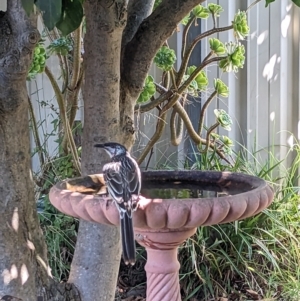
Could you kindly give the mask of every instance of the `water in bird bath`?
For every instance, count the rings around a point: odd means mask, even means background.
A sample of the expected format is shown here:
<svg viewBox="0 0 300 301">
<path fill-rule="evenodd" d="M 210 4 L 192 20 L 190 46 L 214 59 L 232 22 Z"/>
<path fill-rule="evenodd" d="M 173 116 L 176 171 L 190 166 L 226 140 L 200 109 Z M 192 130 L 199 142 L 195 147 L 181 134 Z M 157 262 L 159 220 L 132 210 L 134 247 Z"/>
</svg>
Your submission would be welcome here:
<svg viewBox="0 0 300 301">
<path fill-rule="evenodd" d="M 141 193 L 144 197 L 152 199 L 156 198 L 167 199 L 175 199 L 198 198 L 223 197 L 225 196 L 239 194 L 253 189 L 250 185 L 246 185 L 245 183 L 238 183 L 227 182 L 225 186 L 215 185 L 204 183 L 206 184 L 196 181 L 195 182 L 189 181 L 163 181 L 148 180 L 144 181 L 143 180 Z"/>
</svg>

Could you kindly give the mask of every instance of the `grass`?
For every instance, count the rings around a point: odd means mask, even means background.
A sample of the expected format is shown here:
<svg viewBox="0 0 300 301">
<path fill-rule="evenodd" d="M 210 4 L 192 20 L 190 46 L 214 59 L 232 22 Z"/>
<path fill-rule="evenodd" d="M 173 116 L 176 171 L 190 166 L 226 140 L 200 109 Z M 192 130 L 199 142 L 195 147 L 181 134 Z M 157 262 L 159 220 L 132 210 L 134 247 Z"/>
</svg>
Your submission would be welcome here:
<svg viewBox="0 0 300 301">
<path fill-rule="evenodd" d="M 67 281 L 69 276 L 71 262 L 72 262 L 76 242 L 79 223 L 78 219 L 60 213 L 57 209 L 53 207 L 49 200 L 48 194 L 51 187 L 56 183 L 64 179 L 76 176 L 72 167 L 71 160 L 71 156 L 60 156 L 62 157 L 57 157 L 48 162 L 46 168 L 41 176 L 43 185 L 39 190 L 41 191 L 38 204 L 38 210 L 41 228 L 42 228 L 47 246 L 49 263 L 53 277 L 58 281 Z"/>
<path fill-rule="evenodd" d="M 214 154 L 202 156 L 190 167 L 194 169 L 211 170 L 228 170 L 256 175 L 266 180 L 275 189 L 275 197 L 271 206 L 258 215 L 244 220 L 222 225 L 198 228 L 197 232 L 180 250 L 179 258 L 182 263 L 180 274 L 183 300 L 231 300 L 255 300 L 264 299 L 269 300 L 300 301 L 300 212 L 299 187 L 297 186 L 298 177 L 297 173 L 300 159 L 299 145 L 297 145 L 289 152 L 288 156 L 294 156 L 291 168 L 286 168 L 283 161 L 279 161 L 269 152 L 269 162 L 260 165 L 258 158 L 259 153 L 251 154 L 244 149 L 235 155 L 236 159 L 233 166 L 224 165 Z"/>
</svg>

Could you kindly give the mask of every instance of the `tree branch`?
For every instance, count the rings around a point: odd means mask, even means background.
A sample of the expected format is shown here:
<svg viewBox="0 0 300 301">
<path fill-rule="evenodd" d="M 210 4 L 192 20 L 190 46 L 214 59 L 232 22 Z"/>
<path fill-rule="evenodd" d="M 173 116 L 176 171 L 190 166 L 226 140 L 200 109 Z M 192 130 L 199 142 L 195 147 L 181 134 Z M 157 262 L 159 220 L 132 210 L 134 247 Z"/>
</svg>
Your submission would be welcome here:
<svg viewBox="0 0 300 301">
<path fill-rule="evenodd" d="M 142 105 L 136 104 L 134 108 L 135 112 L 140 111 L 138 112 L 143 113 L 155 108 L 156 107 L 164 101 L 171 97 L 173 93 L 172 91 L 167 91 L 166 93 L 159 96 L 159 97 L 152 101 Z"/>
<path fill-rule="evenodd" d="M 137 31 L 142 22 L 152 13 L 152 11 L 155 0 L 133 0 L 129 2 L 128 6 L 127 17 L 127 21 L 126 26 L 123 33 L 122 44 L 122 49 L 130 42 Z"/>
<path fill-rule="evenodd" d="M 218 28 L 214 28 L 202 33 L 195 38 L 187 49 L 184 55 L 180 69 L 178 72 L 177 81 L 177 82 L 179 85 L 186 71 L 187 66 L 191 55 L 196 45 L 204 38 L 216 33 L 227 31 L 233 28 L 233 24 L 229 26 Z M 202 61 L 204 62 L 207 58 L 206 58 Z"/>
<path fill-rule="evenodd" d="M 209 97 L 203 106 L 201 110 L 200 117 L 199 125 L 198 128 L 198 132 L 199 136 L 201 136 L 202 128 L 203 130 L 204 118 L 205 114 L 207 109 L 209 105 L 213 99 L 217 94 L 217 93 L 216 89 Z"/>
<path fill-rule="evenodd" d="M 45 70 L 45 72 L 48 77 L 50 81 L 56 96 L 60 111 L 60 115 L 64 128 L 66 132 L 73 160 L 74 160 L 74 166 L 79 174 L 81 174 L 81 169 L 77 151 L 75 143 L 73 137 L 72 133 L 67 116 L 63 96 L 53 75 L 48 67 L 46 65 Z"/>
<path fill-rule="evenodd" d="M 187 42 L 187 35 L 190 28 L 193 23 L 194 21 L 195 23 L 196 17 L 197 16 L 192 16 L 188 22 L 185 26 L 183 30 L 182 38 L 182 42 L 181 59 L 183 60 L 185 53 Z"/>
<path fill-rule="evenodd" d="M 205 150 L 201 152 L 206 153 L 208 152 L 208 149 L 210 145 L 210 136 L 214 129 L 216 129 L 219 125 L 220 123 L 217 121 L 215 124 L 210 127 L 207 131 L 206 139 L 207 143 L 205 147 Z"/>
<path fill-rule="evenodd" d="M 125 50 L 121 72 L 121 76 L 122 84 L 126 85 L 134 100 L 137 97 L 142 89 L 144 81 L 149 70 L 153 58 L 157 51 L 176 29 L 178 23 L 198 4 L 204 2 L 204 0 L 179 0 L 175 1 L 171 0 L 165 0 L 160 4 L 159 9 L 155 10 L 149 17 L 142 22 L 134 37 L 127 45 Z"/>
<path fill-rule="evenodd" d="M 181 143 L 183 135 L 183 123 L 182 118 L 178 116 L 177 122 L 176 124 L 176 119 L 177 111 L 173 108 L 170 119 L 170 133 L 171 137 L 170 140 L 172 144 L 172 145 L 177 146 Z"/>
<path fill-rule="evenodd" d="M 137 159 L 137 163 L 140 164 L 141 164 L 146 157 L 149 152 L 153 147 L 156 142 L 158 141 L 162 134 L 165 127 L 166 123 L 167 112 L 165 110 L 165 112 L 160 114 L 157 119 L 156 131 L 155 132 L 152 137 L 149 141 L 139 158 Z"/>
<path fill-rule="evenodd" d="M 209 147 L 214 150 L 216 151 L 216 152 L 220 157 L 221 158 L 228 163 L 231 164 L 230 162 L 219 149 L 215 149 L 215 144 L 213 143 L 211 143 L 205 139 L 201 138 L 194 129 L 192 124 L 190 120 L 188 115 L 182 106 L 179 102 L 175 102 L 177 103 L 174 106 L 174 108 L 182 119 L 191 138 L 197 145 L 201 143 L 202 144 L 206 145 L 209 144 Z"/>
</svg>

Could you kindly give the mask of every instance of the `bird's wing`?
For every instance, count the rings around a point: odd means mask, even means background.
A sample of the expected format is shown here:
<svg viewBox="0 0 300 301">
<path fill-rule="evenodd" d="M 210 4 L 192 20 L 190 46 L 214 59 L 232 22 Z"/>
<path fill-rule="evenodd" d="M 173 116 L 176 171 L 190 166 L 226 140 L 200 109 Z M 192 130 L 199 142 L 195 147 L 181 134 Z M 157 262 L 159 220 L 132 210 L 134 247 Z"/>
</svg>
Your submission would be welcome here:
<svg viewBox="0 0 300 301">
<path fill-rule="evenodd" d="M 113 199 L 117 202 L 120 213 L 123 212 L 127 212 L 127 214 L 131 215 L 131 210 L 135 210 L 137 205 L 137 200 L 132 198 L 133 195 L 139 195 L 141 186 L 140 173 L 137 163 L 129 158 L 124 157 L 123 159 L 117 162 L 112 162 L 105 164 L 103 169 L 104 173 L 104 177 L 107 187 L 109 193 Z"/>
<path fill-rule="evenodd" d="M 117 203 L 121 203 L 123 199 L 124 191 L 124 182 L 122 178 L 122 176 L 120 172 L 120 168 L 121 162 L 113 162 L 105 164 L 105 165 L 103 169 L 104 173 L 104 177 L 107 187 L 108 191 L 111 196 Z"/>
<path fill-rule="evenodd" d="M 127 181 L 127 188 L 131 195 L 139 195 L 141 187 L 141 177 L 139 168 L 135 161 L 129 160 L 127 160 L 128 163 L 126 164 L 130 165 L 130 168 L 127 169 L 127 173 L 126 177 Z"/>
</svg>

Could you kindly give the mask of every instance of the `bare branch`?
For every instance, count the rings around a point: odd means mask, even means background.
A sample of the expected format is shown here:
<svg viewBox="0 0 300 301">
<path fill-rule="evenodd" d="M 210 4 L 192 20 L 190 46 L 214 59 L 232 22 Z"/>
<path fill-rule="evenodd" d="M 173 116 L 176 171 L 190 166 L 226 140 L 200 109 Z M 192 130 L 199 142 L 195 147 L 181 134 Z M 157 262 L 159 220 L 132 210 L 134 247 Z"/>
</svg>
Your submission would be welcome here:
<svg viewBox="0 0 300 301">
<path fill-rule="evenodd" d="M 204 119 L 205 113 L 209 105 L 213 99 L 217 94 L 217 91 L 214 91 L 209 97 L 203 106 L 201 110 L 200 117 L 200 119 L 198 129 L 198 133 L 201 137 L 202 128 L 203 130 Z"/>
<path fill-rule="evenodd" d="M 213 131 L 214 130 L 218 127 L 220 123 L 217 121 L 215 124 L 210 127 L 207 131 L 206 139 L 207 143 L 205 148 L 204 151 L 201 152 L 206 153 L 208 152 L 208 149 L 210 145 L 210 136 Z"/>
<path fill-rule="evenodd" d="M 179 104 L 178 100 L 174 106 L 174 108 L 182 119 L 191 138 L 197 145 L 201 143 L 202 144 L 207 145 L 209 142 L 209 147 L 212 149 L 214 149 L 220 157 L 228 163 L 231 164 L 230 162 L 219 149 L 215 149 L 215 144 L 213 143 L 211 143 L 205 139 L 201 138 L 194 129 L 192 124 L 188 115 L 180 103 Z"/>
<path fill-rule="evenodd" d="M 186 70 L 190 57 L 196 45 L 204 38 L 216 33 L 227 31 L 233 28 L 233 25 L 230 25 L 230 26 L 218 28 L 214 28 L 202 33 L 195 38 L 187 49 L 184 55 L 184 57 L 178 73 L 177 82 L 178 85 L 181 82 Z M 204 62 L 207 58 L 207 57 L 202 61 Z"/>
<path fill-rule="evenodd" d="M 79 160 L 78 155 L 70 126 L 67 116 L 63 96 L 53 75 L 48 67 L 46 65 L 45 70 L 45 72 L 50 81 L 56 96 L 60 111 L 60 115 L 64 128 L 66 132 L 73 160 L 74 160 L 74 166 L 79 174 L 81 173 L 80 161 Z"/>
<path fill-rule="evenodd" d="M 160 95 L 159 97 L 152 101 L 148 103 L 142 105 L 136 104 L 134 108 L 135 112 L 140 111 L 138 112 L 143 113 L 151 110 L 152 109 L 153 109 L 159 105 L 164 101 L 171 97 L 173 93 L 172 91 L 169 91 L 164 94 Z"/>
<path fill-rule="evenodd" d="M 170 140 L 172 144 L 172 145 L 177 146 L 181 143 L 183 135 L 183 121 L 181 117 L 176 115 L 177 113 L 175 109 L 173 109 L 171 114 L 170 121 L 170 136 L 171 136 Z M 177 123 L 176 120 L 176 116 L 177 116 Z"/>
<path fill-rule="evenodd" d="M 140 164 L 141 164 L 146 157 L 147 155 L 153 147 L 156 142 L 158 141 L 162 134 L 165 127 L 166 123 L 167 112 L 165 110 L 165 112 L 159 115 L 157 119 L 156 131 L 155 132 L 144 149 L 142 153 L 138 159 L 137 158 L 137 163 Z"/>
<path fill-rule="evenodd" d="M 182 44 L 181 57 L 183 60 L 185 53 L 187 41 L 187 35 L 190 28 L 193 23 L 194 21 L 195 23 L 196 17 L 197 16 L 192 16 L 194 17 L 191 17 L 187 24 L 184 27 L 182 39 Z"/>
</svg>

